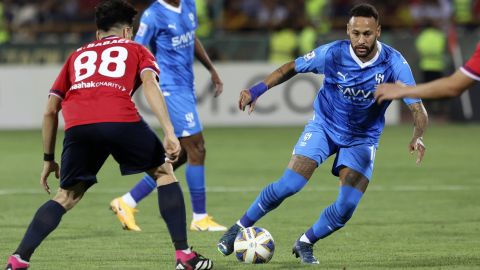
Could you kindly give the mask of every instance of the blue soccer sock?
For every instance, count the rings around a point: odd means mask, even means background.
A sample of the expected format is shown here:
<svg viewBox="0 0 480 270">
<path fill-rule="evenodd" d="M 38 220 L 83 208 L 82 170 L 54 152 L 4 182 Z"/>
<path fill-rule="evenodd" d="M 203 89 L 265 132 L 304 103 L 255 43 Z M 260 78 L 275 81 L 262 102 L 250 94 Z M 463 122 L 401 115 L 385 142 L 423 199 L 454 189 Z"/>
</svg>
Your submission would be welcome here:
<svg viewBox="0 0 480 270">
<path fill-rule="evenodd" d="M 251 205 L 247 211 L 240 220 L 240 224 L 245 227 L 250 227 L 262 217 L 266 214 L 280 205 L 284 199 L 296 193 L 302 189 L 307 182 L 307 179 L 301 175 L 290 169 L 286 169 L 282 177 L 277 181 L 266 186 L 260 193 L 256 199 Z"/>
<path fill-rule="evenodd" d="M 192 209 L 195 214 L 206 214 L 206 204 L 205 181 L 205 167 L 202 165 L 193 165 L 187 164 L 185 173 L 186 175 L 186 179 L 189 189 L 191 199 Z"/>
<path fill-rule="evenodd" d="M 333 204 L 324 209 L 320 217 L 316 222 L 305 234 L 311 243 L 315 243 L 320 239 L 324 238 L 343 227 L 353 214 L 363 194 L 360 190 L 350 186 L 341 186 L 339 192 L 337 199 Z"/>
<path fill-rule="evenodd" d="M 60 222 L 62 217 L 66 212 L 65 208 L 57 202 L 53 200 L 49 200 L 38 209 L 31 222 L 20 244 L 14 254 L 18 254 L 24 260 L 29 261 L 32 255 L 35 250 L 48 235 L 57 227 Z"/>
<path fill-rule="evenodd" d="M 126 197 L 129 193 L 135 204 L 139 202 L 151 193 L 156 187 L 156 182 L 152 177 L 147 174 L 130 190 L 130 192 L 125 195 Z M 128 199 L 124 198 L 128 205 L 132 207 L 137 207 Z"/>
<path fill-rule="evenodd" d="M 186 212 L 183 194 L 180 186 L 178 182 L 175 182 L 170 184 L 157 187 L 158 195 L 158 203 L 161 215 L 167 225 L 171 238 L 176 250 L 184 250 L 189 248 L 187 241 L 186 222 Z"/>
</svg>

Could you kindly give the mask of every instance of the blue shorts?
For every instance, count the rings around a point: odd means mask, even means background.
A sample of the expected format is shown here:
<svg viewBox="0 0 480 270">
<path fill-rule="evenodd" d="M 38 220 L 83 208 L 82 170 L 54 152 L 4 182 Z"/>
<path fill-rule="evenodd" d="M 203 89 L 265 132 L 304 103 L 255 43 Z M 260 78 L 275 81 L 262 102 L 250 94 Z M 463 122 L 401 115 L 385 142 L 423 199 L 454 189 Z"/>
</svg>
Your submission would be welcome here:
<svg viewBox="0 0 480 270">
<path fill-rule="evenodd" d="M 66 130 L 63 145 L 63 150 L 61 160 L 61 172 L 60 187 L 65 188 L 72 186 L 81 181 L 86 182 L 89 187 L 97 182 L 96 175 L 110 154 L 111 154 L 120 166 L 120 170 L 122 175 L 134 174 L 144 172 L 150 169 L 155 168 L 163 164 L 165 159 L 165 154 L 163 146 L 153 130 L 143 121 L 143 120 L 139 122 L 121 123 L 99 123 L 83 125 L 72 127 Z"/>
<path fill-rule="evenodd" d="M 327 158 L 336 153 L 336 157 L 332 169 L 332 174 L 339 177 L 339 172 L 342 167 L 347 167 L 360 173 L 370 180 L 372 175 L 376 150 L 376 146 L 370 143 L 350 145 L 344 145 L 338 142 L 335 137 L 329 134 L 322 125 L 311 121 L 306 126 L 296 145 L 295 145 L 293 154 L 307 157 L 317 162 L 318 165 L 322 164 Z"/>
<path fill-rule="evenodd" d="M 202 132 L 203 128 L 200 122 L 196 106 L 196 97 L 192 88 L 176 87 L 172 88 L 162 89 L 164 94 L 168 110 L 174 129 L 175 135 L 178 137 L 187 137 Z"/>
</svg>

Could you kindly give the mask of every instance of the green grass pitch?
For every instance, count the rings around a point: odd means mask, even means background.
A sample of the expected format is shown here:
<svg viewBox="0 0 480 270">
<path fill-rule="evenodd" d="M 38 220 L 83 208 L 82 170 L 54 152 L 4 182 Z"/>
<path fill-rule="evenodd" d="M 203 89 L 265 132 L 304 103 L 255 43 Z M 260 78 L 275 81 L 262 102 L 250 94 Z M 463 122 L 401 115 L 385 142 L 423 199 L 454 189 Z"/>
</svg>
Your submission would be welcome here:
<svg viewBox="0 0 480 270">
<path fill-rule="evenodd" d="M 430 127 L 425 138 L 427 152 L 422 166 L 415 165 L 415 158 L 408 153 L 407 146 L 413 130 L 410 126 L 386 126 L 378 151 L 373 179 L 355 214 L 346 227 L 327 238 L 318 242 L 314 251 L 322 264 L 314 268 L 324 269 L 480 269 L 480 125 L 439 125 Z M 129 190 L 142 175 L 121 177 L 116 164 L 110 158 L 98 176 L 100 182 L 91 189 L 73 211 L 65 215 L 60 225 L 37 250 L 31 260 L 32 270 L 70 269 L 174 269 L 174 254 L 166 228 L 158 212 L 155 193 L 140 204 L 137 220 L 143 231 L 138 233 L 123 231 L 115 217 L 108 209 L 109 201 Z M 294 145 L 301 131 L 301 127 L 278 128 L 210 128 L 205 130 L 207 153 L 207 208 L 217 221 L 229 226 L 240 217 L 263 187 L 280 176 L 288 162 Z M 53 197 L 43 192 L 39 184 L 39 177 L 42 165 L 41 131 L 0 131 L 0 267 L 4 264 L 8 256 L 16 247 L 37 208 L 45 201 Z M 189 232 L 189 244 L 204 255 L 214 260 L 214 269 L 310 269 L 314 267 L 301 265 L 291 254 L 291 245 L 319 216 L 323 208 L 336 198 L 338 181 L 330 173 L 332 158 L 318 169 L 304 190 L 284 202 L 279 208 L 256 224 L 271 231 L 276 243 L 276 250 L 272 261 L 265 265 L 245 265 L 237 262 L 234 256 L 222 257 L 214 247 L 221 233 Z M 187 208 L 187 224 L 191 221 L 189 194 L 185 192 Z M 184 169 L 179 169 L 177 175 L 185 191 Z M 61 133 L 57 141 L 57 156 L 61 155 Z M 53 176 L 49 181 L 53 190 L 59 185 Z"/>
</svg>

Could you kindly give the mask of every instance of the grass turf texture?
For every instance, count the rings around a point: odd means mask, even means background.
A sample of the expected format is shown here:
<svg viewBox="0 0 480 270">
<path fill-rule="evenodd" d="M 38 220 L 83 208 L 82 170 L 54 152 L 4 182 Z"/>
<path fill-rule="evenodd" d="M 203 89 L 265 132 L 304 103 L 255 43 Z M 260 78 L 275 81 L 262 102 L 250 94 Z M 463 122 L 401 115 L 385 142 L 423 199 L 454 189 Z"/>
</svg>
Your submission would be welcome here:
<svg viewBox="0 0 480 270">
<path fill-rule="evenodd" d="M 373 180 L 353 217 L 346 227 L 327 238 L 318 242 L 314 251 L 321 263 L 317 269 L 480 269 L 480 125 L 466 126 L 431 126 L 425 138 L 427 151 L 423 164 L 416 167 L 414 156 L 409 155 L 407 148 L 412 130 L 411 126 L 391 126 L 386 128 L 377 153 Z M 152 194 L 140 204 L 136 220 L 143 231 L 138 233 L 123 231 L 115 216 L 108 209 L 109 201 L 129 190 L 142 175 L 121 177 L 116 164 L 109 158 L 98 176 L 100 182 L 91 189 L 73 211 L 65 215 L 59 227 L 44 242 L 32 257 L 32 269 L 174 269 L 174 254 L 167 230 L 158 212 L 156 194 Z M 284 128 L 209 128 L 204 132 L 207 144 L 207 210 L 221 223 L 229 226 L 240 217 L 263 187 L 280 176 L 289 160 L 292 148 L 301 132 L 302 127 Z M 39 177 L 42 166 L 41 136 L 39 131 L 0 131 L 0 267 L 4 264 L 8 256 L 17 246 L 37 208 L 50 197 L 39 187 Z M 215 269 L 286 269 L 311 268 L 301 265 L 291 254 L 291 245 L 318 217 L 321 211 L 336 198 L 338 181 L 330 173 L 332 157 L 316 171 L 309 184 L 298 194 L 288 199 L 276 210 L 255 225 L 269 229 L 276 242 L 276 250 L 272 261 L 265 265 L 245 265 L 237 262 L 234 256 L 224 257 L 217 252 L 215 245 L 221 233 L 189 232 L 189 244 L 205 256 L 214 260 Z M 191 219 L 191 211 L 183 168 L 176 173 L 185 192 L 188 226 Z M 62 134 L 58 135 L 56 157 L 60 156 Z M 53 191 L 59 185 L 52 175 L 49 181 Z"/>
</svg>

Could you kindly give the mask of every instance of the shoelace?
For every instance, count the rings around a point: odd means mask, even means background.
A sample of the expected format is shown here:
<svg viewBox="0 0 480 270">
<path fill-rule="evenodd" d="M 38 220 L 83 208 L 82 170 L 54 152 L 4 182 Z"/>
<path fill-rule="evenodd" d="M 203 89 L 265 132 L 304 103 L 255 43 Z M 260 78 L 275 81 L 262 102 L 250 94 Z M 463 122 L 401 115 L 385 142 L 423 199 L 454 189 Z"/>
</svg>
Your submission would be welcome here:
<svg viewBox="0 0 480 270">
<path fill-rule="evenodd" d="M 300 248 L 304 255 L 306 255 L 303 257 L 306 257 L 311 260 L 313 260 L 315 259 L 313 253 L 313 245 L 304 244 L 300 244 Z"/>
</svg>

